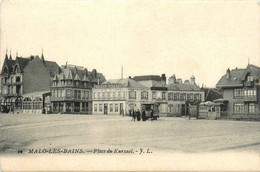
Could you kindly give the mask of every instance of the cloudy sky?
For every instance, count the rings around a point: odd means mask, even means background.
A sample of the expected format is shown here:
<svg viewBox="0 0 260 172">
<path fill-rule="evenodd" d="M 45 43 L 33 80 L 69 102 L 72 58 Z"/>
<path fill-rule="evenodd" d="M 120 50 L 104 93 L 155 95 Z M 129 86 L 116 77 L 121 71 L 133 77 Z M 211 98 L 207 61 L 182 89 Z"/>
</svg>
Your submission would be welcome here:
<svg viewBox="0 0 260 172">
<path fill-rule="evenodd" d="M 1 6 L 1 56 L 0 61 L 2 66 L 6 49 L 11 50 L 14 58 L 17 50 L 19 56 L 27 57 L 31 55 L 40 55 L 43 47 L 45 60 L 54 60 L 60 65 L 67 63 L 86 67 L 89 71 L 96 67 L 98 72 L 102 72 L 107 79 L 120 78 L 121 66 L 124 66 L 124 77 L 140 75 L 165 73 L 167 77 L 175 73 L 177 78 L 188 79 L 193 73 L 196 78 L 196 82 L 210 87 L 214 87 L 227 68 L 245 68 L 250 57 L 250 63 L 260 66 L 260 6 L 258 1 L 225 1 L 194 2 L 188 1 L 181 2 L 177 1 L 104 1 L 57 1 L 53 2 L 45 1 L 40 2 L 36 1 L 2 1 Z"/>
</svg>

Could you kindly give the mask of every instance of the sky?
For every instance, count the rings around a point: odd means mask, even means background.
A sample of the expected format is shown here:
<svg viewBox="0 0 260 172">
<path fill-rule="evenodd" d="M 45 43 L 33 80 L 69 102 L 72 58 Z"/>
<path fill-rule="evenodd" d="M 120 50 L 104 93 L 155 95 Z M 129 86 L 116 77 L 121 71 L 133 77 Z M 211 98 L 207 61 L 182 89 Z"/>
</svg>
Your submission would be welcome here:
<svg viewBox="0 0 260 172">
<path fill-rule="evenodd" d="M 167 78 L 173 74 L 178 78 L 185 80 L 194 75 L 198 84 L 213 88 L 228 68 L 245 68 L 249 62 L 260 67 L 260 3 L 256 1 L 174 1 L 63 1 L 2 1 L 0 15 L 0 36 L 0 59 L 1 67 L 5 58 L 6 48 L 15 58 L 17 50 L 19 56 L 27 57 L 31 55 L 41 55 L 42 49 L 46 60 L 56 61 L 60 65 L 67 63 L 86 67 L 89 71 L 95 69 L 105 75 L 106 79 L 121 78 L 121 66 L 123 66 L 123 77 L 142 75 L 157 75 L 166 74 Z"/>
</svg>

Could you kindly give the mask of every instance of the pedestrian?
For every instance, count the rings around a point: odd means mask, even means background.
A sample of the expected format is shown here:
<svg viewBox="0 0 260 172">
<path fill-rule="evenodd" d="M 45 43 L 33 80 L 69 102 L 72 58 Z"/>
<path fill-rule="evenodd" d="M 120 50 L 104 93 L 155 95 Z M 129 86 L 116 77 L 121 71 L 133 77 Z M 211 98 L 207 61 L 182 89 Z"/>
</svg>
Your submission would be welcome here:
<svg viewBox="0 0 260 172">
<path fill-rule="evenodd" d="M 146 121 L 146 119 L 145 110 L 143 108 L 142 113 L 142 121 Z"/>
<path fill-rule="evenodd" d="M 130 108 L 129 112 L 129 116 L 132 117 L 132 110 Z"/>
<path fill-rule="evenodd" d="M 153 109 L 151 109 L 151 121 L 153 121 Z"/>
<path fill-rule="evenodd" d="M 136 118 L 136 114 L 135 110 L 132 110 L 132 119 L 134 122 Z"/>
<path fill-rule="evenodd" d="M 140 121 L 141 119 L 141 115 L 139 109 L 138 109 L 136 113 L 137 119 L 137 121 Z"/>
</svg>

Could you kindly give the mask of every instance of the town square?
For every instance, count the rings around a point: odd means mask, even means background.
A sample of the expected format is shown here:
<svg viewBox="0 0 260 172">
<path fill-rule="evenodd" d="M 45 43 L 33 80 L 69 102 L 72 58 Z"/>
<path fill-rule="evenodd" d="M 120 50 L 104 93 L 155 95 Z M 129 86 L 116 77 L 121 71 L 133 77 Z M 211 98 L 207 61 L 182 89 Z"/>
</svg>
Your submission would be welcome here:
<svg viewBox="0 0 260 172">
<path fill-rule="evenodd" d="M 68 171 L 226 171 L 247 171 L 260 169 L 260 56 L 259 41 L 260 33 L 259 2 L 239 1 L 124 1 L 83 1 L 79 0 L 57 1 L 0 1 L 0 156 L 0 171 L 51 171 L 55 170 Z M 79 164 L 75 170 L 73 162 Z M 41 169 L 36 167 L 42 163 Z"/>
<path fill-rule="evenodd" d="M 213 152 L 221 152 L 230 151 L 260 153 L 260 127 L 258 122 L 238 121 L 202 120 L 183 118 L 172 118 L 162 117 L 154 121 L 149 120 L 145 121 L 131 121 L 130 117 L 117 116 L 91 115 L 57 115 L 53 114 L 47 115 L 23 114 L 16 114 L 6 115 L 0 114 L 1 126 L 1 135 L 0 146 L 1 154 L 17 154 L 20 149 L 24 155 L 29 155 L 29 149 L 82 149 L 90 152 L 84 152 L 90 154 L 94 154 L 94 149 L 124 149 L 145 150 L 149 149 L 154 155 L 165 151 L 190 153 Z"/>
</svg>

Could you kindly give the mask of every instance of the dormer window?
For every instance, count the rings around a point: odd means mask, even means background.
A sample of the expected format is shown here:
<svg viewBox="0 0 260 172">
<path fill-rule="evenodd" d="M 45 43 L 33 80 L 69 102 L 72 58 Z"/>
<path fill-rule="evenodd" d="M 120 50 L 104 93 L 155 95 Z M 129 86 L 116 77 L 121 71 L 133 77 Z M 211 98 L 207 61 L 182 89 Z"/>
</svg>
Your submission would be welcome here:
<svg viewBox="0 0 260 172">
<path fill-rule="evenodd" d="M 78 86 L 79 85 L 79 81 L 75 81 L 76 86 Z"/>
<path fill-rule="evenodd" d="M 247 81 L 253 81 L 253 76 L 252 75 L 248 75 L 247 77 Z"/>
</svg>

